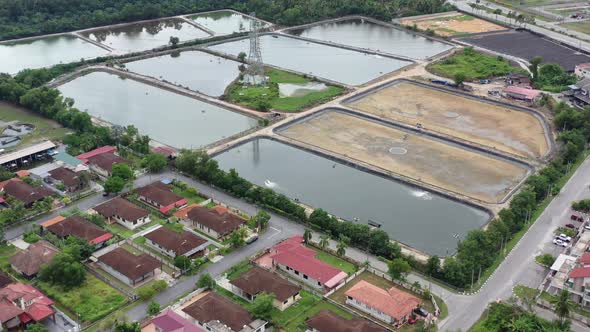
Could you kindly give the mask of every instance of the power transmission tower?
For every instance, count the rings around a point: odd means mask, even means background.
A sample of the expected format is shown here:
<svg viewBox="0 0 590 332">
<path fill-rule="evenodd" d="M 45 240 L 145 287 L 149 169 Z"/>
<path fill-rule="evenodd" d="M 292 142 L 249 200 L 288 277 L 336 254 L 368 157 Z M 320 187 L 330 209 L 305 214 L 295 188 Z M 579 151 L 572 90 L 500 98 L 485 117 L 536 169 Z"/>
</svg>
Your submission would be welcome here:
<svg viewBox="0 0 590 332">
<path fill-rule="evenodd" d="M 259 20 L 253 19 L 250 23 L 250 47 L 248 59 L 248 66 L 245 77 L 245 82 L 249 84 L 256 85 L 264 85 L 266 82 L 266 78 L 264 72 L 264 67 L 261 53 L 259 35 Z M 251 16 L 255 18 L 255 13 L 252 13 Z"/>
</svg>

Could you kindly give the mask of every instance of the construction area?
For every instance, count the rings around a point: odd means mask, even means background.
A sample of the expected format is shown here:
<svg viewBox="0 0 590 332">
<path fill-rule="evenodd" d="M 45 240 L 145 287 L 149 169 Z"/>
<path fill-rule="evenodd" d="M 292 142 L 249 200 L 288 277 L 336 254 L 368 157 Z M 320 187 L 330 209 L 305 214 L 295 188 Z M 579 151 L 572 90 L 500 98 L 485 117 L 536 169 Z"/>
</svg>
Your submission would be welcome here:
<svg viewBox="0 0 590 332">
<path fill-rule="evenodd" d="M 426 135 L 417 134 L 357 116 L 349 112 L 330 109 L 295 122 L 278 131 L 279 134 L 294 140 L 374 166 L 396 177 L 400 176 L 464 196 L 492 204 L 503 202 L 510 193 L 528 174 L 529 170 L 526 166 L 489 155 L 460 147 L 455 144 L 432 138 Z"/>
<path fill-rule="evenodd" d="M 429 15 L 426 17 L 418 17 L 401 19 L 400 22 L 403 26 L 412 27 L 415 25 L 418 30 L 423 31 L 431 30 L 440 36 L 454 36 L 487 32 L 506 30 L 506 28 L 488 21 L 483 20 L 472 16 L 457 12 L 453 12 L 440 15 Z"/>
<path fill-rule="evenodd" d="M 548 133 L 541 117 L 522 110 L 473 98 L 408 81 L 402 80 L 376 88 L 347 100 L 346 106 L 381 118 L 414 126 L 476 144 L 486 148 L 528 159 L 540 159 L 547 155 L 551 149 L 547 137 Z"/>
</svg>

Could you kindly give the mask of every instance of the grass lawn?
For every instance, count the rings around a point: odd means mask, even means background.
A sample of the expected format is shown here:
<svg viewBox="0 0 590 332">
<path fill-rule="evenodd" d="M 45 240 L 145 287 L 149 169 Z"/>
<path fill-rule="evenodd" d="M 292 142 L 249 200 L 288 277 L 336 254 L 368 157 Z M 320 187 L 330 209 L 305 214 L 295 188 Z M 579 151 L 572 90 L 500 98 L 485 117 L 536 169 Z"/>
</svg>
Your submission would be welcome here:
<svg viewBox="0 0 590 332">
<path fill-rule="evenodd" d="M 246 260 L 243 260 L 226 271 L 228 280 L 232 280 L 238 277 L 249 270 L 254 266 L 250 264 L 250 263 L 248 259 L 244 259 Z"/>
<path fill-rule="evenodd" d="M 16 146 L 7 148 L 8 150 L 20 148 L 26 145 L 46 139 L 60 141 L 71 131 L 63 127 L 56 122 L 45 118 L 23 109 L 6 103 L 0 103 L 0 120 L 5 122 L 16 121 L 34 125 L 35 129 L 29 134 L 22 137 L 22 142 Z"/>
<path fill-rule="evenodd" d="M 105 226 L 105 229 L 112 233 L 117 235 L 122 238 L 126 239 L 139 232 L 155 225 L 161 222 L 162 220 L 155 216 L 151 214 L 151 222 L 133 230 L 127 228 L 117 223 L 110 224 Z"/>
<path fill-rule="evenodd" d="M 304 295 L 302 291 L 302 298 L 298 306 L 293 306 L 283 312 L 281 317 L 276 318 L 285 318 L 284 330 L 288 332 L 304 332 L 307 328 L 305 321 L 324 309 L 329 310 L 344 318 L 349 320 L 353 318 L 352 314 L 326 301 L 319 300 L 318 298 L 308 293 L 310 297 L 306 299 L 303 295 Z M 281 326 L 281 320 L 277 321 L 277 325 Z"/>
<path fill-rule="evenodd" d="M 73 318 L 79 317 L 82 322 L 92 322 L 97 320 L 116 310 L 127 302 L 127 298 L 122 294 L 102 281 L 87 273 L 85 282 L 80 287 L 69 290 L 62 289 L 61 287 L 39 282 L 37 285 L 47 296 L 53 299 L 64 308 L 74 314 Z"/>
<path fill-rule="evenodd" d="M 189 191 L 190 188 L 183 190 L 176 186 L 172 186 L 173 192 L 182 197 L 188 200 L 188 205 L 194 204 L 197 203 L 197 204 L 202 202 L 206 200 L 207 199 L 203 197 L 194 192 Z"/>
<path fill-rule="evenodd" d="M 576 31 L 587 34 L 590 34 L 590 22 L 588 21 L 583 21 L 579 22 L 573 22 L 569 23 L 561 24 L 562 27 Z"/>
<path fill-rule="evenodd" d="M 512 72 L 522 71 L 521 69 L 513 66 L 508 60 L 500 59 L 496 56 L 487 55 L 468 49 L 460 52 L 446 59 L 427 66 L 428 70 L 437 75 L 453 79 L 457 73 L 463 73 L 467 80 L 474 80 L 502 76 Z"/>
<path fill-rule="evenodd" d="M 315 82 L 309 78 L 279 70 L 266 68 L 266 74 L 270 78 L 266 87 L 260 87 L 244 86 L 238 82 L 235 82 L 229 87 L 226 99 L 230 102 L 261 110 L 266 110 L 260 105 L 265 105 L 272 109 L 293 112 L 299 111 L 312 106 L 323 103 L 343 93 L 345 88 L 332 85 L 328 85 L 326 89 L 319 91 L 312 91 L 302 96 L 284 97 L 280 97 L 279 92 L 279 83 L 302 84 Z"/>
<path fill-rule="evenodd" d="M 13 256 L 17 252 L 17 248 L 14 246 L 10 245 L 6 245 L 4 246 L 0 246 L 0 269 L 4 270 L 5 269 L 10 268 L 9 258 Z"/>
<path fill-rule="evenodd" d="M 307 247 L 314 250 L 318 253 L 315 257 L 321 261 L 340 269 L 345 272 L 349 274 L 353 274 L 359 269 L 353 264 L 341 259 L 341 258 L 335 256 L 310 246 Z"/>
</svg>

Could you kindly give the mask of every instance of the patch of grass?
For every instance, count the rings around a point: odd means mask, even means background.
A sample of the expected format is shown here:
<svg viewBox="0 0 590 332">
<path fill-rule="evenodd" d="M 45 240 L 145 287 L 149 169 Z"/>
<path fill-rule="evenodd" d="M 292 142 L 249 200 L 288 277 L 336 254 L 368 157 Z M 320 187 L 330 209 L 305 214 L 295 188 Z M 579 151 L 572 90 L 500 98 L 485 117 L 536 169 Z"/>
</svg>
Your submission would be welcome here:
<svg viewBox="0 0 590 332">
<path fill-rule="evenodd" d="M 319 260 L 337 268 L 349 274 L 353 274 L 357 271 L 357 267 L 353 264 L 346 261 L 338 257 L 320 250 L 316 248 L 308 246 L 311 249 L 315 250 L 318 253 L 315 257 Z"/>
<path fill-rule="evenodd" d="M 309 317 L 305 313 L 321 301 L 320 298 L 306 291 L 302 290 L 300 293 L 301 299 L 282 312 L 278 310 L 273 311 L 272 316 L 271 315 L 273 324 L 279 328 L 290 330 L 287 329 L 293 322 L 301 317 L 306 317 L 303 322 Z M 297 324 L 293 324 L 293 326 L 297 326 Z"/>
<path fill-rule="evenodd" d="M 253 267 L 250 263 L 248 259 L 245 259 L 236 264 L 226 271 L 228 280 L 232 280 L 238 277 L 249 270 Z"/>
<path fill-rule="evenodd" d="M 18 149 L 30 144 L 46 139 L 60 141 L 71 132 L 71 131 L 63 127 L 56 122 L 42 117 L 36 114 L 15 106 L 5 103 L 0 103 L 0 120 L 5 122 L 16 121 L 23 123 L 31 124 L 35 126 L 34 130 L 29 134 L 22 137 L 22 142 L 16 146 L 7 148 L 9 150 Z"/>
<path fill-rule="evenodd" d="M 456 74 L 460 73 L 464 74 L 467 80 L 472 80 L 496 77 L 505 75 L 511 72 L 518 72 L 522 69 L 512 66 L 508 60 L 474 51 L 468 48 L 442 61 L 427 66 L 427 69 L 437 75 L 453 79 Z"/>
<path fill-rule="evenodd" d="M 198 192 L 193 188 L 182 189 L 176 186 L 172 186 L 173 192 L 182 197 L 188 200 L 188 205 L 201 203 L 205 201 L 206 199 L 198 194 Z"/>
<path fill-rule="evenodd" d="M 85 282 L 79 287 L 69 290 L 57 286 L 42 282 L 38 282 L 37 285 L 47 296 L 53 299 L 69 311 L 75 315 L 71 318 L 79 317 L 82 322 L 93 322 L 103 317 L 116 310 L 127 302 L 127 298 L 119 292 L 91 274 L 87 274 Z"/>
<path fill-rule="evenodd" d="M 6 245 L 4 246 L 0 246 L 0 269 L 5 270 L 10 269 L 10 264 L 8 260 L 17 252 L 17 248 L 15 246 L 11 245 Z"/>
<path fill-rule="evenodd" d="M 292 318 L 284 327 L 285 331 L 290 332 L 303 332 L 307 330 L 305 322 L 308 319 L 312 317 L 319 312 L 323 310 L 329 310 L 338 315 L 344 318 L 349 320 L 353 318 L 352 314 L 326 301 L 318 301 L 315 305 L 304 311 L 298 312 L 298 316 Z"/>
<path fill-rule="evenodd" d="M 529 298 L 536 295 L 538 291 L 535 289 L 522 285 L 518 285 L 513 288 L 513 292 L 516 297 L 521 298 Z"/>
<path fill-rule="evenodd" d="M 266 69 L 266 75 L 270 78 L 265 88 L 261 87 L 245 86 L 238 82 L 234 82 L 228 89 L 227 100 L 231 102 L 264 111 L 268 108 L 291 112 L 299 111 L 312 106 L 326 102 L 339 95 L 345 91 L 343 87 L 332 85 L 327 85 L 326 89 L 319 91 L 312 91 L 302 96 L 294 97 L 280 97 L 279 92 L 279 83 L 303 84 L 315 82 L 306 77 L 275 69 Z"/>
<path fill-rule="evenodd" d="M 463 15 L 452 16 L 448 16 L 437 18 L 434 20 L 439 22 L 444 21 L 470 21 L 476 19 L 472 16 L 463 14 Z"/>
<path fill-rule="evenodd" d="M 561 24 L 562 27 L 590 35 L 590 22 L 586 21 L 581 21 L 583 22 L 573 22 L 569 23 Z"/>
</svg>

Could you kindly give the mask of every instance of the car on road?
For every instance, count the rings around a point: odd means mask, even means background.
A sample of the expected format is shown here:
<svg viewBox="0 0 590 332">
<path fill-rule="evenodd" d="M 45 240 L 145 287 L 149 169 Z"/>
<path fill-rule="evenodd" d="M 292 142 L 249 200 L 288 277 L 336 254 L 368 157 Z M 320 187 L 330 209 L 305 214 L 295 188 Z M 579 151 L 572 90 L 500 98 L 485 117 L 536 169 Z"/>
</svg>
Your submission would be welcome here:
<svg viewBox="0 0 590 332">
<path fill-rule="evenodd" d="M 573 224 L 570 223 L 565 225 L 566 228 L 574 229 L 577 227 Z"/>
<path fill-rule="evenodd" d="M 572 239 L 571 237 L 566 235 L 562 233 L 563 234 L 558 235 L 556 238 L 562 241 L 566 242 L 570 242 Z"/>
<path fill-rule="evenodd" d="M 558 245 L 556 246 L 567 247 L 567 243 L 557 238 L 556 237 L 553 241 L 553 244 Z"/>
</svg>

